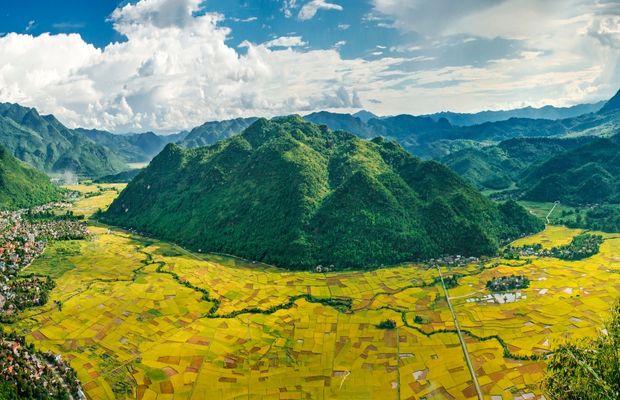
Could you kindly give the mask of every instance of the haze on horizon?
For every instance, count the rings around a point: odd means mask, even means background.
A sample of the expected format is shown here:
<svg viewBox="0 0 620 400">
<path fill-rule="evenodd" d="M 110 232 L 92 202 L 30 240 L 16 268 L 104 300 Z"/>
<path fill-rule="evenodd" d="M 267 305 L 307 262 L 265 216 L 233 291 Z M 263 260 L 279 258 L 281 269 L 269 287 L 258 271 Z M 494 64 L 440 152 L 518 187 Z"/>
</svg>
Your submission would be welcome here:
<svg viewBox="0 0 620 400">
<path fill-rule="evenodd" d="M 172 132 L 193 127 L 209 120 L 248 116 L 268 116 L 324 110 L 347 112 L 365 109 L 380 115 L 421 114 L 443 111 L 471 112 L 547 105 L 564 106 L 610 98 L 620 85 L 620 2 L 612 0 L 476 0 L 458 3 L 447 0 L 228 0 L 148 0 L 130 1 L 104 0 L 94 5 L 79 1 L 8 0 L 0 13 L 0 102 L 15 102 L 51 113 L 70 126 L 105 129 L 116 132 L 141 131 Z"/>
</svg>

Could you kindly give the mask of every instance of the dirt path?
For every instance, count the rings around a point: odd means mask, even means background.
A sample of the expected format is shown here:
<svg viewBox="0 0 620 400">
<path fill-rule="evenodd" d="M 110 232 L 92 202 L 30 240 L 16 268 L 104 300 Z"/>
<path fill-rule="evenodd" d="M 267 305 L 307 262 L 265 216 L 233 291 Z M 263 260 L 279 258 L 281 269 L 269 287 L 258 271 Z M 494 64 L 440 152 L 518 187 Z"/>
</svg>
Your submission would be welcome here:
<svg viewBox="0 0 620 400">
<path fill-rule="evenodd" d="M 459 326 L 458 320 L 451 303 L 449 295 L 448 290 L 445 285 L 441 271 L 440 266 L 436 266 L 441 280 L 441 283 L 445 293 L 445 297 L 450 311 L 452 315 L 455 326 L 464 355 L 466 363 L 470 372 L 475 389 L 479 400 L 483 400 L 483 397 L 481 389 L 479 385 L 473 364 L 470 359 L 466 344 Z"/>
</svg>

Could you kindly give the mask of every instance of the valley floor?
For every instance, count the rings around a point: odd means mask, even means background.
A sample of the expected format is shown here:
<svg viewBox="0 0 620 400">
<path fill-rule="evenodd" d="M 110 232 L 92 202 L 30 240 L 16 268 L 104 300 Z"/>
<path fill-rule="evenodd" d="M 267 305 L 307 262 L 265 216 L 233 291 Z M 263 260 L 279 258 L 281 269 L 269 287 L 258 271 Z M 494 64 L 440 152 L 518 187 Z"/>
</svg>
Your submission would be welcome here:
<svg viewBox="0 0 620 400">
<path fill-rule="evenodd" d="M 57 284 L 47 305 L 24 312 L 18 322 L 9 327 L 26 336 L 38 349 L 62 354 L 77 372 L 89 399 L 128 398 L 151 399 L 352 399 L 477 398 L 474 385 L 436 269 L 417 265 L 404 265 L 367 272 L 326 273 L 290 272 L 229 257 L 191 253 L 176 246 L 92 223 L 90 240 L 51 243 L 43 256 L 30 265 L 27 272 L 51 275 Z M 551 258 L 493 259 L 461 267 L 441 268 L 444 278 L 459 273 L 459 285 L 448 290 L 477 380 L 484 395 L 524 399 L 538 397 L 545 366 L 543 355 L 564 341 L 597 334 L 620 290 L 620 235 L 606 234 L 599 254 L 581 261 L 563 261 Z M 489 279 L 508 275 L 525 275 L 531 282 L 529 288 L 493 297 L 484 287 Z M 539 243 L 550 247 L 569 242 L 579 231 L 551 225 L 542 233 L 521 240 L 516 244 Z M 77 202 L 73 208 L 88 215 L 110 203 L 114 192 L 106 191 Z M 396 330 L 378 329 L 375 325 L 387 319 L 396 320 Z"/>
</svg>

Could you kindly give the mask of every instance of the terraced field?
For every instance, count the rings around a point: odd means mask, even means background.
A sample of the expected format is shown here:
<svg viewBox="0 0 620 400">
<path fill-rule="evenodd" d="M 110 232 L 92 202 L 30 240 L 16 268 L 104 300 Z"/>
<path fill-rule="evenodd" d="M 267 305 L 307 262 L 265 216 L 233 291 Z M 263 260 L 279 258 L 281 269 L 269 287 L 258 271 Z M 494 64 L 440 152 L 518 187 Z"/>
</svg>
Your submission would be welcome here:
<svg viewBox="0 0 620 400">
<path fill-rule="evenodd" d="M 93 224 L 91 240 L 51 245 L 27 271 L 52 275 L 57 283 L 47 306 L 25 312 L 14 326 L 41 350 L 53 350 L 71 361 L 90 398 L 189 399 L 357 399 L 380 398 L 409 399 L 476 398 L 476 391 L 442 287 L 437 283 L 438 269 L 417 265 L 404 265 L 367 272 L 327 273 L 291 272 L 226 256 L 195 254 L 173 245 L 130 234 L 121 230 Z M 537 384 L 545 371 L 544 354 L 563 341 L 597 333 L 620 286 L 620 236 L 608 235 L 598 255 L 581 261 L 569 262 L 550 258 L 494 259 L 458 268 L 441 268 L 444 278 L 459 273 L 459 285 L 448 290 L 483 395 L 509 399 L 541 394 Z M 505 275 L 527 275 L 531 287 L 493 298 L 485 288 L 486 280 Z M 579 232 L 552 226 L 538 235 L 523 239 L 517 244 L 540 243 L 550 247 L 566 243 Z M 91 213 L 110 204 L 113 191 L 76 202 L 76 212 Z M 375 325 L 389 318 L 397 322 L 394 330 L 379 329 Z"/>
</svg>

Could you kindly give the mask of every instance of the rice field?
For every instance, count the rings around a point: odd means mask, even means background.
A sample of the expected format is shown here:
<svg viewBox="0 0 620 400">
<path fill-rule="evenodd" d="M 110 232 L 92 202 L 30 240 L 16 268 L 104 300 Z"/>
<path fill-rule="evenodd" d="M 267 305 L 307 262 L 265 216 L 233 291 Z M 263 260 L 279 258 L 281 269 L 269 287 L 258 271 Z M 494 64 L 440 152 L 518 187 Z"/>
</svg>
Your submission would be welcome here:
<svg viewBox="0 0 620 400">
<path fill-rule="evenodd" d="M 437 284 L 438 270 L 417 265 L 404 265 L 367 272 L 320 273 L 283 271 L 275 267 L 224 256 L 191 253 L 171 244 L 133 235 L 117 229 L 92 225 L 90 240 L 70 242 L 70 252 L 54 244 L 28 270 L 53 276 L 57 284 L 47 305 L 24 312 L 20 321 L 12 326 L 40 349 L 61 353 L 77 371 L 89 399 L 135 398 L 142 399 L 447 399 L 475 399 L 476 393 L 442 288 Z M 620 236 L 607 235 L 599 255 L 573 263 L 550 258 L 492 259 L 474 265 L 442 270 L 444 277 L 460 273 L 459 284 L 449 292 L 478 382 L 485 396 L 508 399 L 541 395 L 538 385 L 546 367 L 542 356 L 561 341 L 595 334 L 602 326 L 612 300 L 620 294 Z M 484 287 L 493 276 L 526 275 L 531 281 L 530 287 L 494 299 Z M 541 243 L 550 247 L 568 242 L 578 231 L 552 226 L 538 235 L 520 240 L 520 244 Z M 84 211 L 107 206 L 110 191 L 77 202 L 74 207 Z M 388 318 L 396 321 L 396 330 L 379 329 L 375 326 Z M 325 299 L 338 300 L 347 305 L 329 304 Z"/>
</svg>

